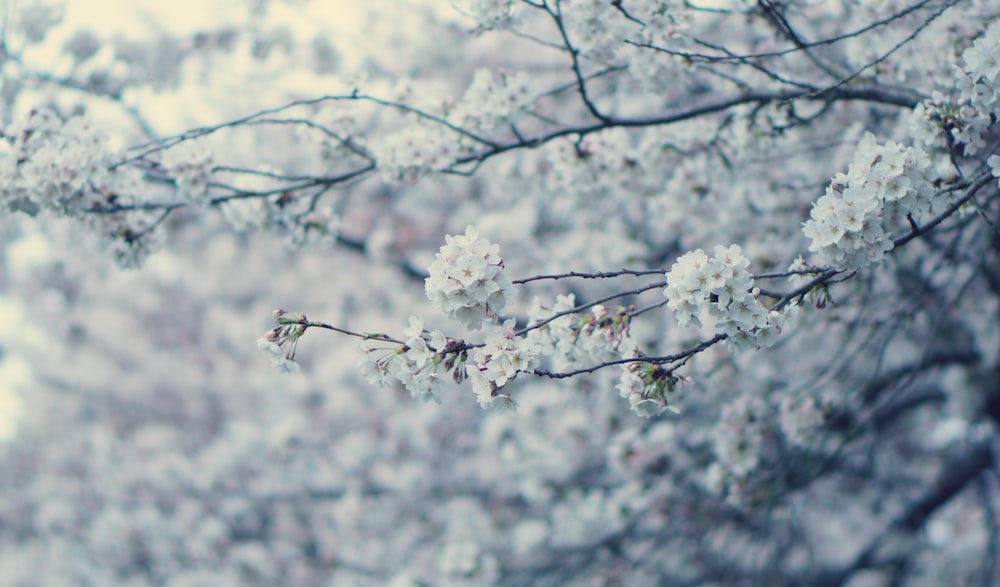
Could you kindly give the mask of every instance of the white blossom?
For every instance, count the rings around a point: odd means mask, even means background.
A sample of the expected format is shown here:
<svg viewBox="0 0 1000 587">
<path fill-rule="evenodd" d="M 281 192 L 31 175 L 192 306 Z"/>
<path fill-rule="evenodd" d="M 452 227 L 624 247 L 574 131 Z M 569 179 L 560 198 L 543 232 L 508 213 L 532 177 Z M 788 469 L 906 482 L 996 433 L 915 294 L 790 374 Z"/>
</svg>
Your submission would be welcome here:
<svg viewBox="0 0 1000 587">
<path fill-rule="evenodd" d="M 479 329 L 484 322 L 495 322 L 500 312 L 506 307 L 508 299 L 513 293 L 513 285 L 504 271 L 504 265 L 499 253 L 499 245 L 491 244 L 484 238 L 480 238 L 476 228 L 469 226 L 463 235 L 447 236 L 446 243 L 437 254 L 435 262 L 429 268 L 430 275 L 425 281 L 426 295 L 436 307 L 454 319 L 465 324 L 469 329 Z"/>
<path fill-rule="evenodd" d="M 281 309 L 276 309 L 273 313 L 276 325 L 262 337 L 257 340 L 258 349 L 266 353 L 269 357 L 274 368 L 285 373 L 292 373 L 298 371 L 300 367 L 295 360 L 295 354 L 299 340 L 305 332 L 307 319 L 304 315 L 291 313 Z"/>
<path fill-rule="evenodd" d="M 919 148 L 907 147 L 891 141 L 885 145 L 877 145 L 874 135 L 868 134 L 862 140 L 847 172 L 836 175 L 824 195 L 814 205 L 809 219 L 803 226 L 803 233 L 811 240 L 810 251 L 817 253 L 824 262 L 840 270 L 857 270 L 881 261 L 894 246 L 886 225 L 888 218 L 893 215 L 902 216 L 909 214 L 919 217 L 927 213 L 932 205 L 932 187 L 927 178 L 930 162 L 926 154 Z"/>
<path fill-rule="evenodd" d="M 781 311 L 771 312 L 759 302 L 753 279 L 748 269 L 750 262 L 743 254 L 740 246 L 734 244 L 727 247 L 717 245 L 711 258 L 701 249 L 689 252 L 678 258 L 666 275 L 667 285 L 663 292 L 679 324 L 700 326 L 704 314 L 711 316 L 715 323 L 714 328 L 717 333 L 726 335 L 729 348 L 735 352 L 772 345 L 777 334 L 781 332 L 788 313 L 793 311 L 793 306 L 787 306 Z"/>
</svg>

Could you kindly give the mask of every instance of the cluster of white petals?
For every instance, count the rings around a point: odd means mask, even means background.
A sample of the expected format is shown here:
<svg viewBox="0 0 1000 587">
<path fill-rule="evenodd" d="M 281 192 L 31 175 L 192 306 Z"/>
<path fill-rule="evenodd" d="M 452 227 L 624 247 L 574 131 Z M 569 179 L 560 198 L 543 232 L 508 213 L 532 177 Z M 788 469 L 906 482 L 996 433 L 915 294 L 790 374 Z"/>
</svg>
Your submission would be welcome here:
<svg viewBox="0 0 1000 587">
<path fill-rule="evenodd" d="M 508 74 L 502 71 L 497 78 L 489 69 L 480 69 L 475 72 L 472 82 L 463 98 L 451 113 L 451 117 L 462 127 L 473 130 L 491 131 L 502 125 L 508 125 L 515 120 L 517 114 L 523 111 L 534 100 L 536 83 L 529 74 L 522 72 Z"/>
<path fill-rule="evenodd" d="M 4 133 L 7 142 L 0 154 L 0 201 L 9 208 L 35 214 L 44 209 L 62 215 L 74 215 L 88 206 L 84 192 L 88 182 L 104 168 L 103 163 L 108 153 L 105 136 L 82 117 L 73 117 L 63 122 L 51 109 L 31 110 L 25 118 Z"/>
<path fill-rule="evenodd" d="M 214 156 L 212 152 L 205 144 L 191 141 L 185 141 L 171 148 L 164 153 L 162 163 L 175 181 L 178 196 L 185 201 L 200 205 L 206 205 L 210 202 L 208 185 L 210 180 L 214 163 Z"/>
<path fill-rule="evenodd" d="M 909 129 L 914 139 L 925 146 L 947 149 L 954 145 L 959 145 L 966 156 L 974 156 L 986 148 L 990 139 L 988 132 L 994 121 L 1000 118 L 1000 92 L 997 87 L 1000 80 L 1000 26 L 992 25 L 962 53 L 963 66 L 953 66 L 957 95 L 955 101 L 939 92 L 933 92 L 932 97 L 917 105 L 910 116 Z"/>
<path fill-rule="evenodd" d="M 589 313 L 575 313 L 575 295 L 559 295 L 552 309 L 545 307 L 539 298 L 535 298 L 529 313 L 529 327 L 528 338 L 534 341 L 540 356 L 549 357 L 556 370 L 568 370 L 584 366 L 640 357 L 641 353 L 630 331 L 631 316 L 624 306 L 612 312 L 603 304 L 594 305 Z M 632 410 L 642 417 L 656 416 L 667 410 L 677 412 L 675 407 L 668 404 L 666 396 L 682 378 L 651 365 L 638 363 L 624 363 L 617 388 L 622 398 L 627 399 Z"/>
<path fill-rule="evenodd" d="M 487 29 L 500 29 L 508 27 L 513 23 L 517 12 L 516 7 L 519 3 L 512 0 L 465 0 L 459 4 L 461 9 L 471 16 L 483 27 Z"/>
<path fill-rule="evenodd" d="M 483 409 L 492 408 L 507 410 L 516 408 L 516 403 L 509 394 L 503 392 L 503 388 L 521 372 L 530 372 L 538 366 L 538 360 L 542 346 L 532 337 L 519 336 L 514 333 L 514 320 L 508 320 L 501 326 L 495 326 L 486 331 L 483 346 L 476 349 L 473 355 L 473 361 L 466 365 L 466 371 L 479 404 Z"/>
<path fill-rule="evenodd" d="M 987 160 L 987 164 L 990 169 L 991 173 L 994 177 L 1000 178 L 1000 155 L 995 154 L 990 156 Z"/>
<path fill-rule="evenodd" d="M 967 132 L 957 110 L 948 103 L 944 95 L 939 92 L 933 92 L 932 97 L 918 104 L 908 117 L 908 129 L 915 142 L 927 149 L 947 149 L 949 140 L 953 139 L 963 142 L 961 133 Z M 951 137 L 949 133 L 945 129 L 951 129 Z"/>
<path fill-rule="evenodd" d="M 519 335 L 515 331 L 515 321 L 509 320 L 502 325 L 491 325 L 485 331 L 483 344 L 473 346 L 472 353 L 464 342 L 447 338 L 441 331 L 426 331 L 422 315 L 410 316 L 408 328 L 404 330 L 405 343 L 379 347 L 366 340 L 361 346 L 363 357 L 360 363 L 362 371 L 369 383 L 388 388 L 395 379 L 416 399 L 440 403 L 440 393 L 447 380 L 458 382 L 468 379 L 482 409 L 514 410 L 518 405 L 505 388 L 520 372 L 531 372 L 538 366 L 541 347 L 536 337 Z"/>
<path fill-rule="evenodd" d="M 750 262 L 742 253 L 742 248 L 735 244 L 728 247 L 717 245 L 711 258 L 701 249 L 689 252 L 677 259 L 666 276 L 668 284 L 664 292 L 679 324 L 701 326 L 701 319 L 705 310 L 715 321 L 715 332 L 727 335 L 727 344 L 733 351 L 772 346 L 795 307 L 787 306 L 784 311 L 770 311 L 758 301 L 753 278 L 748 269 Z"/>
<path fill-rule="evenodd" d="M 685 40 L 685 33 L 690 23 L 690 10 L 683 2 L 676 0 L 641 0 L 625 3 L 606 2 L 599 0 L 586 0 L 566 5 L 564 14 L 570 39 L 579 50 L 590 59 L 606 63 L 612 63 L 621 59 L 636 55 L 625 41 L 661 47 L 676 46 Z M 670 56 L 647 49 L 649 53 L 658 54 L 662 62 L 673 62 Z"/>
<path fill-rule="evenodd" d="M 955 140 L 964 145 L 965 155 L 973 156 L 986 146 L 987 140 L 985 135 L 993 120 L 1000 117 L 1000 97 L 997 86 L 1000 81 L 1000 26 L 992 25 L 961 55 L 965 65 L 958 73 L 958 85 L 960 106 L 958 110 L 959 118 L 958 124 L 952 125 L 951 132 Z"/>
<path fill-rule="evenodd" d="M 811 240 L 810 251 L 817 253 L 824 262 L 840 270 L 857 270 L 882 260 L 893 244 L 886 222 L 888 217 L 912 215 L 918 217 L 930 211 L 934 190 L 928 176 L 931 164 L 926 152 L 916 147 L 907 147 L 892 141 L 884 145 L 877 144 L 873 135 L 867 133 L 860 143 L 847 172 L 837 174 L 823 196 L 815 203 L 808 220 L 803 227 L 804 234 Z"/>
<path fill-rule="evenodd" d="M 469 225 L 463 235 L 446 235 L 446 244 L 442 246 L 429 270 L 430 275 L 425 281 L 426 295 L 436 307 L 452 318 L 461 322 L 471 329 L 479 329 L 483 322 L 496 321 L 499 312 L 503 310 L 513 292 L 513 284 L 504 271 L 504 265 L 499 253 L 499 245 L 489 243 L 487 239 L 479 237 L 478 229 Z"/>
<path fill-rule="evenodd" d="M 412 183 L 431 172 L 445 167 L 452 162 L 459 152 L 460 145 L 456 135 L 440 125 L 417 122 L 409 125 L 372 145 L 372 149 L 378 160 L 383 178 L 392 182 Z"/>
<path fill-rule="evenodd" d="M 623 365 L 617 388 L 622 398 L 627 399 L 631 410 L 640 416 L 648 418 L 656 416 L 668 411 L 679 414 L 679 409 L 668 401 L 667 394 L 675 391 L 677 386 L 685 380 L 677 375 L 658 366 L 636 362 Z M 631 356 L 639 356 L 637 349 Z"/>
<path fill-rule="evenodd" d="M 403 331 L 406 338 L 404 347 L 398 351 L 398 358 L 395 362 L 395 377 L 414 398 L 424 401 L 434 401 L 440 404 L 439 393 L 443 380 L 439 371 L 440 363 L 438 352 L 444 351 L 447 341 L 442 332 L 436 331 L 430 333 L 425 330 L 423 317 L 419 315 L 410 316 L 408 328 Z M 429 334 L 429 339 L 424 335 Z"/>
<path fill-rule="evenodd" d="M 478 69 L 462 98 L 454 103 L 427 107 L 441 120 L 420 116 L 407 118 L 407 123 L 369 146 L 378 163 L 381 174 L 386 181 L 411 184 L 428 174 L 446 169 L 461 155 L 469 153 L 478 143 L 472 137 L 479 133 L 487 134 L 500 130 L 506 130 L 524 114 L 537 95 L 537 81 L 528 73 L 520 72 L 511 74 L 501 70 L 498 75 L 487 69 Z M 401 82 L 399 101 L 406 103 L 414 102 L 414 89 Z"/>
<path fill-rule="evenodd" d="M 465 540 L 455 540 L 444 545 L 438 559 L 438 565 L 443 577 L 449 579 L 442 584 L 450 585 L 489 585 L 496 584 L 500 572 L 497 558 L 489 554 L 473 541 Z"/>
<path fill-rule="evenodd" d="M 616 360 L 629 356 L 636 345 L 630 336 L 629 318 L 623 307 L 612 313 L 606 306 L 598 304 L 592 307 L 589 314 L 574 313 L 575 299 L 574 294 L 558 295 L 552 308 L 544 306 L 539 298 L 535 298 L 529 311 L 529 325 L 532 329 L 529 334 L 540 346 L 542 355 L 550 357 L 555 368 L 559 370 L 572 369 L 580 366 Z"/>
<path fill-rule="evenodd" d="M 269 356 L 273 367 L 281 372 L 291 373 L 299 370 L 299 365 L 295 360 L 295 354 L 299 340 L 306 330 L 304 314 L 290 313 L 280 308 L 273 311 L 276 326 L 257 341 L 258 348 Z"/>
<path fill-rule="evenodd" d="M 420 314 L 409 317 L 409 326 L 403 331 L 405 338 L 404 344 L 391 343 L 387 346 L 374 346 L 371 340 L 364 340 L 360 347 L 362 358 L 359 364 L 363 375 L 370 384 L 387 388 L 396 380 L 416 399 L 440 403 L 440 392 L 450 370 L 461 370 L 456 353 L 447 353 L 448 345 L 456 342 L 446 338 L 441 331 L 427 331 L 424 327 L 424 319 Z M 374 340 L 382 340 L 375 336 Z"/>
</svg>

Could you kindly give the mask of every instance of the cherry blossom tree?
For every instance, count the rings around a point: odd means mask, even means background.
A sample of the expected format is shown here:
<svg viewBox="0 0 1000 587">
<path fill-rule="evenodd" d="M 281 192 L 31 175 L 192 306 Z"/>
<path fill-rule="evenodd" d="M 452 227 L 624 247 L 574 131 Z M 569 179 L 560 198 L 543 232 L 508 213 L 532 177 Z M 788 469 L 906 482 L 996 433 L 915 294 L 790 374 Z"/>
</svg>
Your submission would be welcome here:
<svg viewBox="0 0 1000 587">
<path fill-rule="evenodd" d="M 1000 483 L 995 462 L 1000 414 L 1000 3 L 993 0 L 479 0 L 373 3 L 357 38 L 343 40 L 323 28 L 332 4 L 303 0 L 243 1 L 224 26 L 107 37 L 63 22 L 74 3 L 4 2 L 0 203 L 3 207 L 3 365 L 21 367 L 19 430 L 0 449 L 0 577 L 11 586 L 386 585 L 992 585 L 1000 581 Z"/>
</svg>

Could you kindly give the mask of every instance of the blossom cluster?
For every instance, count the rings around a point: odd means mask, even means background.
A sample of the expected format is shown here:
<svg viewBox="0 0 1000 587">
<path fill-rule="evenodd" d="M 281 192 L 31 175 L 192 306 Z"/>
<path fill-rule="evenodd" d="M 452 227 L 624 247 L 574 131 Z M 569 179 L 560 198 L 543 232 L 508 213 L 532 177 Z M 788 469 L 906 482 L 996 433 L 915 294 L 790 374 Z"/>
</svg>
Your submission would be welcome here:
<svg viewBox="0 0 1000 587">
<path fill-rule="evenodd" d="M 466 0 L 460 7 L 476 20 L 482 26 L 487 29 L 501 29 L 509 27 L 516 17 L 516 3 L 512 0 Z"/>
<path fill-rule="evenodd" d="M 641 182 L 647 170 L 643 156 L 657 147 L 645 151 L 635 146 L 627 133 L 616 129 L 598 134 L 585 136 L 578 141 L 568 139 L 555 142 L 549 149 L 549 163 L 552 169 L 545 174 L 544 181 L 553 189 L 570 193 L 593 194 L 608 190 L 621 189 L 633 190 L 641 189 L 637 182 Z M 594 207 L 593 199 L 584 198 L 585 206 Z"/>
<path fill-rule="evenodd" d="M 587 58 L 610 64 L 620 58 L 623 51 L 629 52 L 625 40 L 663 47 L 682 37 L 689 24 L 689 12 L 681 1 L 673 0 L 640 0 L 626 4 L 589 0 L 572 4 L 572 9 L 564 12 L 570 39 Z M 656 50 L 646 49 L 650 53 L 657 54 Z"/>
<path fill-rule="evenodd" d="M 10 208 L 34 214 L 46 210 L 61 215 L 74 215 L 88 206 L 84 191 L 89 181 L 104 168 L 103 163 L 108 153 L 105 136 L 82 117 L 73 117 L 64 121 L 53 111 L 46 109 L 33 110 L 22 120 L 4 133 L 8 143 L 0 161 L 0 200 Z"/>
<path fill-rule="evenodd" d="M 498 246 L 480 238 L 476 229 L 470 225 L 463 235 L 449 235 L 429 270 L 430 275 L 426 280 L 426 295 L 438 308 L 475 330 L 489 324 L 482 345 L 467 345 L 463 342 L 448 338 L 440 331 L 426 331 L 422 315 L 411 315 L 403 343 L 384 336 L 366 336 L 361 348 L 364 356 L 361 361 L 362 372 L 370 383 L 386 387 L 397 381 L 417 399 L 439 401 L 439 394 L 445 381 L 470 379 L 480 405 L 484 408 L 515 408 L 516 404 L 509 394 L 501 391 L 520 372 L 532 371 L 537 365 L 542 348 L 537 331 L 525 336 L 515 333 L 515 322 L 511 319 L 497 326 L 497 312 L 504 308 L 513 286 L 505 273 Z M 275 313 L 277 326 L 259 341 L 260 348 L 271 353 L 275 366 L 289 371 L 294 363 L 294 344 L 304 331 L 306 318 L 297 314 L 288 319 L 282 310 Z M 371 347 L 372 340 L 387 344 Z M 467 360 L 473 348 L 472 361 Z"/>
<path fill-rule="evenodd" d="M 283 372 L 290 373 L 299 370 L 299 365 L 295 360 L 295 354 L 299 340 L 305 332 L 307 322 L 306 317 L 302 314 L 288 312 L 282 309 L 276 309 L 273 313 L 276 326 L 257 341 L 258 348 L 268 354 L 271 360 L 272 366 Z"/>
<path fill-rule="evenodd" d="M 457 137 L 442 126 L 418 122 L 411 124 L 395 133 L 388 135 L 384 140 L 372 146 L 372 150 L 378 159 L 382 174 L 387 181 L 411 184 L 431 172 L 445 167 L 452 162 L 459 153 L 460 143 Z"/>
<path fill-rule="evenodd" d="M 408 115 L 406 124 L 369 146 L 378 161 L 382 175 L 387 181 L 411 184 L 430 173 L 448 168 L 460 155 L 468 153 L 479 144 L 474 133 L 487 133 L 506 128 L 513 124 L 534 100 L 537 94 L 532 76 L 526 73 L 510 74 L 502 71 L 496 76 L 489 68 L 475 71 L 473 79 L 461 100 L 422 107 L 421 111 L 426 114 L 431 112 L 440 117 Z M 404 84 L 399 91 L 399 101 L 408 105 L 415 103 L 414 89 Z"/>
<path fill-rule="evenodd" d="M 960 122 L 952 127 L 951 132 L 957 142 L 964 144 L 965 155 L 973 156 L 986 146 L 986 132 L 996 118 L 1000 117 L 1000 96 L 998 96 L 997 85 L 1000 80 L 1000 26 L 995 25 L 988 28 L 983 35 L 974 41 L 972 46 L 966 49 L 961 56 L 965 64 L 958 73 L 957 87 L 959 91 L 960 106 L 958 110 Z"/>
<path fill-rule="evenodd" d="M 385 347 L 373 347 L 370 340 L 363 341 L 360 347 L 363 356 L 360 362 L 362 373 L 370 384 L 388 388 L 396 380 L 415 398 L 424 401 L 434 401 L 440 403 L 439 393 L 444 382 L 441 371 L 454 369 L 459 357 L 458 353 L 448 353 L 452 348 L 462 346 L 461 342 L 448 339 L 439 331 L 428 332 L 424 327 L 424 319 L 420 314 L 409 317 L 409 325 L 403 332 L 406 337 L 403 345 L 392 343 Z"/>
<path fill-rule="evenodd" d="M 559 295 L 553 309 L 544 308 L 537 297 L 533 302 L 529 318 L 528 338 L 535 344 L 540 356 L 549 356 L 558 369 L 567 369 L 582 364 L 595 364 L 640 357 L 641 353 L 630 331 L 631 316 L 627 308 L 620 307 L 612 313 L 601 303 L 592 307 L 589 314 L 574 313 L 575 295 Z M 658 366 L 637 362 L 624 364 L 617 388 L 622 398 L 628 400 L 631 409 L 640 416 L 651 417 L 667 411 L 679 411 L 667 401 L 667 393 L 672 392 L 683 382 L 683 378 Z"/>
<path fill-rule="evenodd" d="M 83 116 L 64 118 L 51 109 L 33 109 L 23 118 L 3 131 L 0 143 L 0 204 L 13 211 L 19 211 L 33 216 L 42 213 L 75 219 L 82 222 L 91 233 L 96 234 L 121 268 L 134 268 L 141 264 L 150 253 L 158 248 L 161 235 L 153 229 L 158 221 L 152 215 L 134 214 L 129 216 L 113 213 L 136 202 L 145 191 L 143 173 L 139 168 L 114 162 L 105 133 Z"/>
<path fill-rule="evenodd" d="M 379 361 L 368 347 L 364 347 L 366 358 L 363 362 L 363 368 L 368 375 L 370 382 L 388 386 L 389 367 L 394 367 L 392 373 L 395 377 L 414 398 L 424 401 L 434 401 L 440 403 L 439 392 L 444 381 L 440 372 L 449 342 L 440 331 L 426 332 L 423 317 L 419 315 L 410 316 L 408 328 L 404 330 L 405 342 L 403 347 L 395 349 L 386 357 Z M 453 361 L 447 364 L 446 369 L 454 366 Z"/>
<path fill-rule="evenodd" d="M 210 201 L 208 185 L 212 172 L 214 157 L 212 151 L 202 143 L 188 141 L 181 143 L 170 149 L 163 155 L 162 162 L 175 181 L 178 195 L 183 200 L 199 205 L 207 205 Z"/>
<path fill-rule="evenodd" d="M 885 220 L 893 215 L 918 217 L 930 211 L 934 190 L 929 179 L 930 159 L 921 148 L 907 147 L 892 141 L 884 145 L 878 145 L 870 132 L 861 141 L 847 172 L 837 174 L 823 196 L 815 203 L 808 220 L 803 227 L 804 234 L 811 240 L 810 251 L 817 253 L 824 262 L 840 270 L 857 270 L 880 261 L 894 245 Z"/>
<path fill-rule="evenodd" d="M 430 275 L 425 281 L 426 295 L 436 307 L 452 318 L 461 322 L 471 329 L 479 329 L 484 322 L 496 321 L 499 312 L 503 310 L 513 292 L 512 282 L 504 271 L 504 265 L 499 253 L 499 245 L 489 243 L 487 239 L 479 237 L 478 229 L 469 225 L 463 235 L 446 235 L 446 244 L 442 246 L 429 270 Z"/>
<path fill-rule="evenodd" d="M 466 365 L 466 370 L 478 402 L 483 409 L 491 408 L 512 409 L 516 407 L 516 403 L 508 393 L 503 393 L 501 389 L 521 372 L 530 372 L 537 367 L 541 346 L 534 336 L 519 336 L 514 333 L 514 320 L 509 320 L 499 327 L 493 327 L 485 333 L 483 346 L 476 349 L 473 355 L 473 362 Z"/>
<path fill-rule="evenodd" d="M 515 120 L 515 115 L 523 110 L 533 101 L 536 94 L 534 90 L 535 84 L 529 74 L 522 72 L 511 74 L 501 71 L 497 78 L 489 69 L 479 69 L 475 73 L 472 81 L 460 103 L 451 111 L 451 117 L 464 128 L 483 131 L 492 131 Z"/>
<path fill-rule="evenodd" d="M 649 47 L 664 48 L 675 50 L 684 49 L 689 42 L 688 30 L 691 23 L 688 9 L 682 2 L 657 0 L 658 1 L 638 2 L 629 7 L 629 13 L 635 11 L 642 14 L 644 25 L 640 31 L 630 37 L 631 43 L 622 44 L 619 50 L 627 61 L 630 74 L 646 89 L 653 92 L 665 92 L 683 82 L 689 63 L 682 57 L 654 49 Z"/>
<path fill-rule="evenodd" d="M 234 198 L 220 202 L 219 209 L 224 219 L 235 232 L 245 232 L 255 227 L 266 226 L 271 222 L 273 212 L 268 202 L 261 198 Z"/>
<path fill-rule="evenodd" d="M 742 253 L 742 248 L 735 244 L 728 247 L 717 245 L 711 258 L 701 249 L 689 252 L 678 258 L 666 275 L 667 285 L 663 292 L 679 324 L 701 326 L 701 317 L 705 310 L 715 321 L 715 332 L 727 335 L 727 344 L 733 351 L 772 346 L 794 308 L 790 306 L 783 311 L 769 311 L 757 299 L 759 292 L 754 287 L 754 280 L 748 269 L 750 262 Z"/>
<path fill-rule="evenodd" d="M 657 365 L 636 362 L 623 365 L 617 388 L 621 396 L 628 400 L 631 410 L 642 417 L 653 417 L 668 411 L 679 413 L 679 409 L 668 401 L 667 394 L 675 391 L 685 380 L 674 372 Z M 634 351 L 633 356 L 639 356 L 638 351 Z"/>
<path fill-rule="evenodd" d="M 555 369 L 571 369 L 582 364 L 592 364 L 622 359 L 636 348 L 630 334 L 630 317 L 625 307 L 619 307 L 613 312 L 603 305 L 594 305 L 588 313 L 576 313 L 574 294 L 558 295 L 552 308 L 545 307 L 539 298 L 535 298 L 529 311 L 528 334 L 540 347 L 540 354 L 551 358 Z"/>
<path fill-rule="evenodd" d="M 445 382 L 450 379 L 458 383 L 468 379 L 482 409 L 514 410 L 518 406 L 507 387 L 520 373 L 533 373 L 543 357 L 552 357 L 553 362 L 563 367 L 585 361 L 589 364 L 637 356 L 636 344 L 629 334 L 629 315 L 624 307 L 611 314 L 604 306 L 598 305 L 585 315 L 577 315 L 572 295 L 560 296 L 554 309 L 546 309 L 536 298 L 528 328 L 518 331 L 514 319 L 509 319 L 500 324 L 487 323 L 482 344 L 470 344 L 446 337 L 441 331 L 426 331 L 422 315 L 411 316 L 404 343 L 389 341 L 388 345 L 372 345 L 371 340 L 386 342 L 386 338 L 373 336 L 362 343 L 362 371 L 369 383 L 387 387 L 397 380 L 417 399 L 439 401 L 439 394 Z M 647 384 L 640 385 L 633 397 L 623 391 L 622 396 L 628 399 L 636 412 L 646 416 L 657 414 L 668 408 L 664 391 L 672 391 L 681 378 L 671 373 L 649 375 Z"/>
<path fill-rule="evenodd" d="M 915 107 L 908 118 L 909 132 L 916 143 L 927 149 L 947 149 L 951 140 L 969 144 L 971 140 L 968 135 L 969 129 L 959 109 L 953 106 L 942 93 L 934 91 L 931 98 L 923 101 Z M 971 114 L 974 118 L 974 113 L 967 109 L 965 114 Z"/>
<path fill-rule="evenodd" d="M 393 344 L 388 347 L 373 348 L 367 340 L 362 345 L 361 367 L 369 383 L 387 387 L 396 379 L 417 400 L 440 402 L 440 392 L 448 379 L 458 382 L 469 379 L 480 406 L 484 409 L 514 410 L 518 404 L 504 388 L 521 372 L 530 372 L 537 366 L 541 347 L 534 337 L 515 334 L 513 319 L 501 325 L 491 325 L 486 332 L 483 345 L 470 345 L 447 337 L 438 330 L 426 331 L 422 315 L 410 316 L 408 328 L 403 331 L 406 337 L 404 345 Z"/>
<path fill-rule="evenodd" d="M 953 101 L 938 91 L 933 92 L 931 98 L 923 101 L 914 108 L 909 120 L 910 132 L 916 141 L 926 146 L 947 149 L 958 145 L 966 156 L 974 156 L 987 147 L 989 140 L 988 132 L 994 121 L 1000 117 L 1000 96 L 996 87 L 1000 79 L 1000 26 L 991 26 L 962 53 L 963 67 L 954 66 L 955 84 L 957 91 L 957 100 Z"/>
</svg>

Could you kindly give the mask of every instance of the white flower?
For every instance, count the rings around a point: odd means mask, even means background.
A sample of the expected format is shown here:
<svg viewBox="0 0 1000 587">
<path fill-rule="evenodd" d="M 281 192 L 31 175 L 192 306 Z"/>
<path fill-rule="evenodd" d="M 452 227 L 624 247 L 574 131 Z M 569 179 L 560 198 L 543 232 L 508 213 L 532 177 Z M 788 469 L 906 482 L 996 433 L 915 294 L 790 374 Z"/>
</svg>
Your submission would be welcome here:
<svg viewBox="0 0 1000 587">
<path fill-rule="evenodd" d="M 407 338 L 407 349 L 405 354 L 408 361 L 412 361 L 417 368 L 421 368 L 430 361 L 432 360 L 435 354 L 427 345 L 426 341 L 422 338 L 418 337 Z"/>
<path fill-rule="evenodd" d="M 429 334 L 428 346 L 436 351 L 443 351 L 448 343 L 447 337 L 439 330 L 433 330 Z"/>
<path fill-rule="evenodd" d="M 987 160 L 987 165 L 990 167 L 991 173 L 994 177 L 1000 178 L 1000 155 L 995 154 L 990 156 Z"/>
<path fill-rule="evenodd" d="M 838 174 L 811 211 L 810 218 L 803 226 L 803 233 L 811 240 L 810 251 L 816 252 L 824 262 L 840 270 L 857 270 L 881 260 L 886 252 L 892 248 L 892 239 L 885 226 L 886 218 L 892 215 L 920 214 L 930 209 L 929 197 L 933 192 L 928 179 L 930 160 L 920 148 L 906 147 L 894 142 L 879 146 L 871 133 L 865 135 L 858 147 L 847 174 Z"/>
<path fill-rule="evenodd" d="M 993 27 L 982 37 L 974 41 L 973 46 L 963 52 L 962 57 L 965 62 L 965 70 L 974 76 L 981 77 L 991 82 L 995 82 L 1000 74 L 1000 43 L 998 43 L 998 35 L 996 27 Z"/>
<path fill-rule="evenodd" d="M 667 410 L 667 406 L 662 405 L 658 400 L 644 398 L 639 394 L 630 394 L 629 399 L 631 409 L 637 414 L 642 417 L 648 418 L 657 416 Z"/>
<path fill-rule="evenodd" d="M 277 325 L 257 341 L 258 349 L 264 352 L 270 357 L 272 366 L 282 372 L 289 373 L 297 371 L 300 367 L 294 359 L 298 341 L 305 332 L 307 320 L 303 314 L 290 313 L 284 310 L 276 309 L 273 314 Z"/>
<path fill-rule="evenodd" d="M 435 365 L 427 364 L 423 366 L 418 365 L 407 356 L 401 363 L 395 376 L 411 394 L 414 398 L 424 401 L 433 401 L 440 404 L 439 392 L 442 384 Z"/>
<path fill-rule="evenodd" d="M 418 314 L 410 316 L 408 320 L 409 326 L 403 330 L 403 335 L 410 339 L 420 337 L 424 331 L 424 320 L 422 316 Z"/>
<path fill-rule="evenodd" d="M 692 322 L 695 326 L 700 326 L 700 321 L 696 313 L 709 294 L 705 290 L 705 286 L 709 283 L 709 279 L 704 270 L 708 267 L 709 259 L 701 248 L 687 253 L 678 258 L 672 266 L 670 272 L 666 273 L 667 286 L 664 290 L 664 294 L 668 299 L 668 306 L 673 310 L 678 321 L 683 327 Z"/>
<path fill-rule="evenodd" d="M 483 322 L 495 321 L 499 312 L 506 306 L 508 298 L 513 292 L 513 285 L 505 273 L 502 259 L 499 254 L 499 246 L 479 237 L 477 229 L 469 225 L 464 235 L 446 236 L 446 244 L 442 246 L 429 270 L 430 275 L 425 281 L 426 294 L 435 306 L 447 313 L 450 317 L 465 323 L 468 328 L 479 329 Z"/>
<path fill-rule="evenodd" d="M 729 348 L 736 351 L 756 347 L 755 341 L 758 334 L 773 335 L 775 331 L 769 330 L 768 311 L 762 306 L 753 293 L 753 279 L 748 270 L 750 262 L 742 253 L 742 248 L 735 244 L 727 247 L 718 244 L 714 250 L 715 256 L 710 258 L 700 249 L 685 254 L 676 261 L 666 275 L 667 285 L 664 292 L 679 324 L 683 326 L 690 324 L 701 326 L 700 314 L 706 312 L 716 320 L 715 332 L 729 336 Z M 832 230 L 823 224 L 807 225 L 807 233 L 817 230 Z"/>
<path fill-rule="evenodd" d="M 362 353 L 362 358 L 359 363 L 363 375 L 368 383 L 374 385 L 385 388 L 390 386 L 392 382 L 389 369 L 392 360 L 396 355 L 394 351 L 377 355 L 375 349 L 370 348 L 366 342 L 361 342 L 360 349 Z"/>
</svg>

